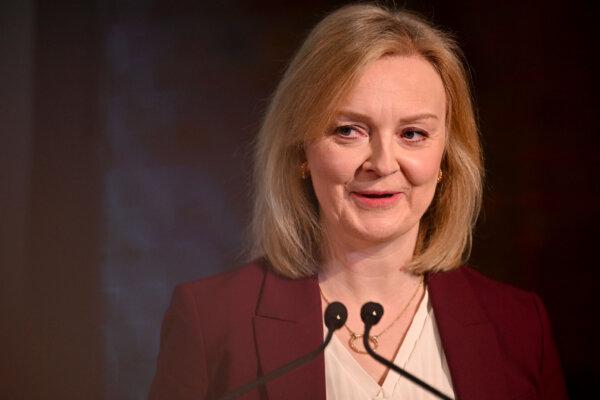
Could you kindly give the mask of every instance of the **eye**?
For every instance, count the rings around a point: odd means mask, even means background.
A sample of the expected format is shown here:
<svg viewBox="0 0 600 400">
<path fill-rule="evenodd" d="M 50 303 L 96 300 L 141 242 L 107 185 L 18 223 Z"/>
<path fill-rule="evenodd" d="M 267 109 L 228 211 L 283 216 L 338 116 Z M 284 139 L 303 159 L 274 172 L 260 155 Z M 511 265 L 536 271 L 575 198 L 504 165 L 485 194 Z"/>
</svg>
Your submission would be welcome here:
<svg viewBox="0 0 600 400">
<path fill-rule="evenodd" d="M 361 127 L 354 125 L 341 125 L 334 128 L 334 133 L 338 136 L 345 139 L 350 139 L 369 135 Z"/>
<path fill-rule="evenodd" d="M 425 140 L 428 136 L 427 132 L 418 129 L 412 128 L 408 128 L 404 130 L 403 129 L 401 136 L 406 140 L 410 142 L 419 142 Z"/>
</svg>

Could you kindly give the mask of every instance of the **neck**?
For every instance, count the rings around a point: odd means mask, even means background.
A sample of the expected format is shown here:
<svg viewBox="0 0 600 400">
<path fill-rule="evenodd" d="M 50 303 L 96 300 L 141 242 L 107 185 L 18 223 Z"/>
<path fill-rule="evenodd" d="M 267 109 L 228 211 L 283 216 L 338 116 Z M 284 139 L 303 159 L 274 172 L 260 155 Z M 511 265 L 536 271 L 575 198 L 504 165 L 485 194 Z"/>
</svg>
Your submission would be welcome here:
<svg viewBox="0 0 600 400">
<path fill-rule="evenodd" d="M 328 250 L 319 275 L 322 288 L 330 297 L 361 303 L 368 300 L 386 303 L 398 297 L 399 293 L 412 291 L 420 278 L 404 268 L 412 258 L 414 251 L 419 226 L 399 238 L 382 243 L 368 244 L 363 243 L 357 244 L 347 240 L 329 237 L 328 244 Z"/>
</svg>

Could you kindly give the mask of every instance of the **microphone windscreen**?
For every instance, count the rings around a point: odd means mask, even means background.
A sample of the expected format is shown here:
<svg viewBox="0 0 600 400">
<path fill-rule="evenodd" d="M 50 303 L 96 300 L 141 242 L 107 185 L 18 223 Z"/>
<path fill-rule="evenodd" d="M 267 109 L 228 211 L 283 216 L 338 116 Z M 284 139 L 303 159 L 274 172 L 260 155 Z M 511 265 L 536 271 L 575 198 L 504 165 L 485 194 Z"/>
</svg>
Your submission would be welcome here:
<svg viewBox="0 0 600 400">
<path fill-rule="evenodd" d="M 361 318 L 363 323 L 367 324 L 371 326 L 376 325 L 381 319 L 383 315 L 383 308 L 380 303 L 370 302 L 366 302 L 361 308 Z"/>
<path fill-rule="evenodd" d="M 341 328 L 345 323 L 347 319 L 347 309 L 342 303 L 338 302 L 331 302 L 327 307 L 325 311 L 325 317 L 324 315 L 325 324 L 329 330 L 336 330 Z"/>
</svg>

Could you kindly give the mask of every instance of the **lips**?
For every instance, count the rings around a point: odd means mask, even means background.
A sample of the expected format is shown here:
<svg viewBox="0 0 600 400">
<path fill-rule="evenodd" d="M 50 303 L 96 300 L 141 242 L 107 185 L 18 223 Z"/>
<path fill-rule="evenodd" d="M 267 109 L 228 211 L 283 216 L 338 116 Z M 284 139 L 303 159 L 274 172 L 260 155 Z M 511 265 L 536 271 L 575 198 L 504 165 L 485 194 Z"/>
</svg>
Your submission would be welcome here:
<svg viewBox="0 0 600 400">
<path fill-rule="evenodd" d="M 390 192 L 382 193 L 370 193 L 358 192 L 354 192 L 356 195 L 365 197 L 370 198 L 387 198 L 392 197 L 395 193 Z"/>
<path fill-rule="evenodd" d="M 370 198 L 387 198 L 391 197 L 396 194 L 401 193 L 397 191 L 354 191 L 350 193 L 360 196 Z"/>
<path fill-rule="evenodd" d="M 353 199 L 361 206 L 369 208 L 382 208 L 389 207 L 393 205 L 401 198 L 402 192 L 392 191 L 353 191 L 349 193 Z"/>
</svg>

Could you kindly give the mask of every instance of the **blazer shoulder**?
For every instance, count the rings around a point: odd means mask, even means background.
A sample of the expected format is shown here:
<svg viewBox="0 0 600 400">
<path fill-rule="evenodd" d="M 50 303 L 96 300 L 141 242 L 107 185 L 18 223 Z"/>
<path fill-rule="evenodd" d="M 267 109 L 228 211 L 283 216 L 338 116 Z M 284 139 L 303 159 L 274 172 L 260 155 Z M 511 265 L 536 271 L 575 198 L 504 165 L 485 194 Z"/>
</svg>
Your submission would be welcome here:
<svg viewBox="0 0 600 400">
<path fill-rule="evenodd" d="M 541 303 L 534 293 L 489 278 L 467 266 L 462 266 L 454 270 L 432 274 L 429 278 L 431 294 L 440 311 L 450 312 L 465 323 L 474 323 L 484 321 L 490 321 L 503 327 L 515 328 L 515 325 L 527 325 L 527 329 L 536 329 L 534 321 L 539 320 L 539 307 Z M 469 310 L 468 314 L 465 310 Z"/>
<path fill-rule="evenodd" d="M 233 270 L 213 276 L 179 284 L 174 290 L 169 308 L 166 313 L 162 324 L 160 352 L 158 357 L 156 374 L 152 385 L 150 399 L 211 398 L 225 390 L 217 386 L 227 384 L 227 379 L 239 375 L 245 380 L 255 379 L 252 373 L 256 368 L 252 329 L 252 319 L 257 306 L 266 270 L 259 262 L 252 262 Z M 241 368 L 243 373 L 237 370 Z"/>
<path fill-rule="evenodd" d="M 229 271 L 183 283 L 176 286 L 173 297 L 183 298 L 193 302 L 199 313 L 214 317 L 214 312 L 223 313 L 231 312 L 239 315 L 240 313 L 253 314 L 259 299 L 267 268 L 258 261 L 253 261 Z"/>
<path fill-rule="evenodd" d="M 463 266 L 455 270 L 441 274 L 435 278 L 437 288 L 441 288 L 437 294 L 439 303 L 445 300 L 453 304 L 449 309 L 457 316 L 467 323 L 477 323 L 487 321 L 493 324 L 499 339 L 507 347 L 519 349 L 514 353 L 523 352 L 531 354 L 534 347 L 538 349 L 549 329 L 545 308 L 537 295 L 531 292 L 489 278 L 467 266 Z M 457 296 L 460 300 L 449 301 L 448 296 Z"/>
<path fill-rule="evenodd" d="M 523 305 L 523 303 L 531 304 L 534 293 L 490 278 L 484 275 L 480 272 L 468 266 L 463 266 L 456 271 L 463 275 L 470 285 L 480 298 L 488 303 L 501 303 L 505 306 L 512 303 L 517 303 L 514 305 Z"/>
<path fill-rule="evenodd" d="M 491 321 L 496 328 L 498 340 L 502 347 L 506 358 L 510 359 L 513 366 L 509 371 L 525 371 L 520 376 L 525 376 L 533 374 L 537 375 L 538 389 L 543 399 L 568 399 L 561 370 L 559 356 L 556 348 L 548 315 L 543 302 L 536 293 L 493 280 L 470 268 L 463 267 L 459 273 L 463 275 L 483 305 Z"/>
</svg>

